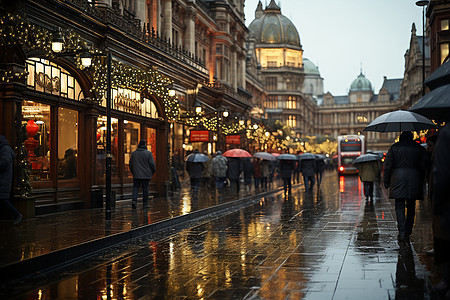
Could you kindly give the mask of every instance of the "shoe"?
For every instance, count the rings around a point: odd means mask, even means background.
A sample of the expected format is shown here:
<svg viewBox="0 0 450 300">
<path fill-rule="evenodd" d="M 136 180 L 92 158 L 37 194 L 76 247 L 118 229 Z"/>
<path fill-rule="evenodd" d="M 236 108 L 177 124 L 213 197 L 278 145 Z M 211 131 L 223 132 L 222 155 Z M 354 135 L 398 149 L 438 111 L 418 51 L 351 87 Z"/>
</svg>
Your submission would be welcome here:
<svg viewBox="0 0 450 300">
<path fill-rule="evenodd" d="M 14 220 L 13 224 L 16 225 L 20 223 L 22 221 L 23 217 L 21 214 Z"/>
<path fill-rule="evenodd" d="M 426 255 L 429 256 L 434 256 L 435 254 L 435 253 L 434 249 L 430 249 L 432 250 L 426 251 Z"/>
</svg>

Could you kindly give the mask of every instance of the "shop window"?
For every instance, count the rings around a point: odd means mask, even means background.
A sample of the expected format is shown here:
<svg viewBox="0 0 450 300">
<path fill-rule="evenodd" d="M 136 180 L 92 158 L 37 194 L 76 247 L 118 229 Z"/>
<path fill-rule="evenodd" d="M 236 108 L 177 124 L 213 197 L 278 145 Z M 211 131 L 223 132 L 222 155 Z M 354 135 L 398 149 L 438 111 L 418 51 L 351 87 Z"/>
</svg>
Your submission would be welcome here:
<svg viewBox="0 0 450 300">
<path fill-rule="evenodd" d="M 441 61 L 441 65 L 445 62 L 447 61 L 449 54 L 449 43 L 445 43 L 440 45 L 440 51 Z"/>
<path fill-rule="evenodd" d="M 64 108 L 59 108 L 58 111 L 58 179 L 72 179 L 77 177 L 78 173 L 77 174 L 78 140 L 78 112 L 76 111 Z"/>
<path fill-rule="evenodd" d="M 97 123 L 97 161 L 96 175 L 100 182 L 106 177 L 106 149 L 107 127 L 107 120 L 106 116 L 99 116 Z M 112 156 L 111 173 L 111 177 L 118 177 L 118 120 L 112 117 L 111 122 L 111 152 Z"/>
<path fill-rule="evenodd" d="M 50 124 L 50 107 L 51 106 L 31 101 L 23 101 L 22 108 L 22 119 L 23 124 L 27 124 L 26 130 L 27 130 L 28 139 L 25 141 L 24 145 L 28 152 L 28 159 L 31 165 L 31 180 L 34 181 L 50 180 L 50 147 L 51 149 L 50 140 Z"/>
<path fill-rule="evenodd" d="M 144 116 L 150 118 L 156 119 L 160 117 L 159 116 L 156 106 L 151 100 L 144 98 Z"/>
<path fill-rule="evenodd" d="M 136 150 L 138 146 L 140 138 L 140 125 L 141 124 L 125 120 L 124 123 L 124 160 L 125 170 L 124 177 L 132 178 L 133 177 L 129 169 L 129 162 L 132 152 Z"/>
<path fill-rule="evenodd" d="M 147 128 L 146 130 L 147 138 L 146 143 L 147 141 L 147 149 L 152 152 L 155 162 L 157 161 L 156 144 L 156 129 L 151 128 Z"/>
<path fill-rule="evenodd" d="M 286 108 L 289 109 L 296 109 L 297 107 L 297 98 L 294 96 L 288 96 L 288 98 L 286 102 Z"/>
</svg>

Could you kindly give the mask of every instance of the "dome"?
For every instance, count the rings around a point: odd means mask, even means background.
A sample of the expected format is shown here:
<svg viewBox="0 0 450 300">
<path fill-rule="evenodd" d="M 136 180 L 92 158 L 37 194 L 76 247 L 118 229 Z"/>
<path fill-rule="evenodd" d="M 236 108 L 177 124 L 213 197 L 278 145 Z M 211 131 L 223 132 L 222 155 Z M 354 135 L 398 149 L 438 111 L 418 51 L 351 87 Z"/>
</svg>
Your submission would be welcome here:
<svg viewBox="0 0 450 300">
<path fill-rule="evenodd" d="M 361 73 L 360 74 L 352 83 L 350 87 L 350 92 L 363 91 L 372 91 L 372 86 L 370 81 Z"/>
<path fill-rule="evenodd" d="M 274 0 L 271 0 L 270 4 L 266 8 L 261 16 L 252 21 L 248 28 L 250 32 L 254 34 L 256 38 L 256 42 L 259 44 L 288 44 L 301 47 L 299 34 L 296 28 L 288 18 L 281 14 L 281 9 L 275 4 Z"/>
<path fill-rule="evenodd" d="M 319 75 L 320 77 L 320 73 L 317 66 L 308 59 L 306 58 L 304 58 L 303 61 L 303 65 L 305 74 L 308 75 Z"/>
</svg>

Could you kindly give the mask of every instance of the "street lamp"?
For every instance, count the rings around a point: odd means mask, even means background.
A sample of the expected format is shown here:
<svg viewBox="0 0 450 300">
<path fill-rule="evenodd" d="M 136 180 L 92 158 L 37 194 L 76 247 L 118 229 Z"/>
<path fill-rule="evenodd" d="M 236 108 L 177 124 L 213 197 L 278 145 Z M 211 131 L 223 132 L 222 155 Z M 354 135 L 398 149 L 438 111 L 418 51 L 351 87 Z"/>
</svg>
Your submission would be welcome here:
<svg viewBox="0 0 450 300">
<path fill-rule="evenodd" d="M 428 0 L 420 0 L 416 2 L 416 4 L 417 6 L 422 7 L 422 27 L 423 31 L 422 42 L 422 96 L 426 95 L 425 94 L 425 89 L 424 85 L 425 77 L 425 23 L 424 14 L 425 6 L 427 6 L 429 2 Z"/>
<path fill-rule="evenodd" d="M 112 59 L 110 50 L 105 53 L 95 53 L 94 56 L 106 56 L 107 62 L 107 83 L 106 100 L 107 122 L 106 154 L 106 205 L 105 220 L 111 220 L 111 173 L 112 169 L 111 138 L 111 63 Z M 82 65 L 86 67 L 90 66 L 92 62 L 92 54 L 86 49 L 69 52 L 63 52 L 64 44 L 64 40 L 60 28 L 52 39 L 52 51 L 62 56 L 66 55 L 73 56 L 79 53 Z"/>
</svg>

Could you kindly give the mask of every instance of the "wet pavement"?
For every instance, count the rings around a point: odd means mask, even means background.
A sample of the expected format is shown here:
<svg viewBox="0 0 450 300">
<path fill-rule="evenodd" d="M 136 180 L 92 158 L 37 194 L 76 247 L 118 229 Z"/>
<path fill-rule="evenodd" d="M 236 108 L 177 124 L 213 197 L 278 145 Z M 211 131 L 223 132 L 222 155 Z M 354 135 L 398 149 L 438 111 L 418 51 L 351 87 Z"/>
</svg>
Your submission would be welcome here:
<svg viewBox="0 0 450 300">
<path fill-rule="evenodd" d="M 22 279 L 3 286 L 2 298 L 33 299 L 205 299 L 435 299 L 429 283 L 438 279 L 431 259 L 423 254 L 432 247 L 429 210 L 425 202 L 418 202 L 416 222 L 411 245 L 398 243 L 392 204 L 377 187 L 374 201 L 368 203 L 362 199 L 361 185 L 357 177 L 339 177 L 334 173 L 327 173 L 321 187 L 310 193 L 305 193 L 302 185 L 295 186 L 290 197 L 280 191 L 258 197 L 256 203 L 212 220 L 203 220 L 187 228 L 174 228 L 148 238 L 144 237 L 81 260 L 77 264 Z M 166 200 L 166 206 L 151 207 L 148 211 L 132 211 L 128 203 L 116 207 L 113 214 L 114 224 L 111 233 L 156 222 L 164 213 L 182 214 L 191 211 L 190 198 L 187 194 L 177 199 Z M 85 229 L 76 231 L 70 218 L 54 225 L 54 231 L 40 235 L 35 234 L 32 247 L 22 244 L 22 256 L 38 253 L 29 250 L 55 249 L 65 244 L 64 241 L 39 243 L 39 236 L 49 237 L 56 233 L 76 243 L 75 232 L 80 239 L 95 235 L 88 228 L 97 227 L 97 237 L 105 233 L 101 211 L 79 221 Z M 200 197 L 199 208 L 219 204 L 216 197 Z M 8 255 L 8 245 L 2 243 L 0 255 Z M 10 252 L 16 251 L 10 244 Z"/>
</svg>

